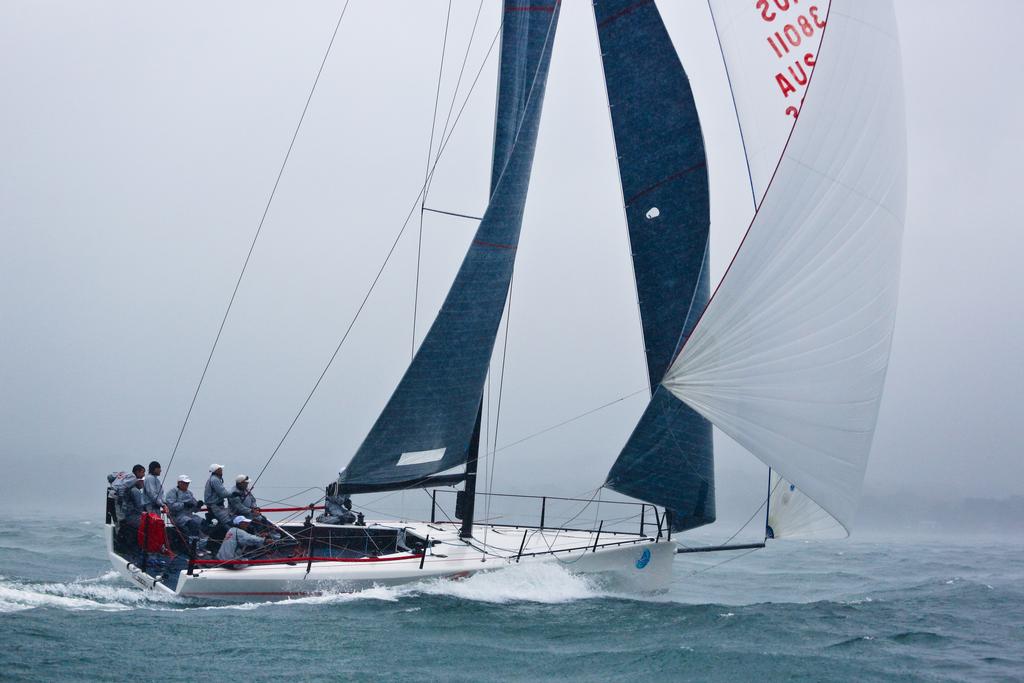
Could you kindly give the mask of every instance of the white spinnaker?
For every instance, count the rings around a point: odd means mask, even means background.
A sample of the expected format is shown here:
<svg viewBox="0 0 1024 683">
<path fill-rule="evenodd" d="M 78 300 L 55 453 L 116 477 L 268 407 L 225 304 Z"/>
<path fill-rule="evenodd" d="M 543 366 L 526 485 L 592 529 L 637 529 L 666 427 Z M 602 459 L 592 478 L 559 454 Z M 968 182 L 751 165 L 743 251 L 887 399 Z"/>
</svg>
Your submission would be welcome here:
<svg viewBox="0 0 1024 683">
<path fill-rule="evenodd" d="M 708 0 L 731 84 L 756 204 L 761 201 L 797 116 L 817 56 L 830 0 L 772 0 L 741 2 L 734 0 Z"/>
<path fill-rule="evenodd" d="M 821 52 L 803 107 L 763 201 L 723 281 L 662 384 L 809 496 L 849 531 L 858 502 L 884 384 L 895 317 L 905 202 L 906 156 L 900 58 L 891 4 L 882 0 L 833 0 Z"/>
<path fill-rule="evenodd" d="M 836 520 L 793 484 L 773 471 L 770 478 L 768 525 L 771 530 L 771 537 L 776 539 L 791 538 L 840 538 L 846 536 L 846 531 Z"/>
</svg>

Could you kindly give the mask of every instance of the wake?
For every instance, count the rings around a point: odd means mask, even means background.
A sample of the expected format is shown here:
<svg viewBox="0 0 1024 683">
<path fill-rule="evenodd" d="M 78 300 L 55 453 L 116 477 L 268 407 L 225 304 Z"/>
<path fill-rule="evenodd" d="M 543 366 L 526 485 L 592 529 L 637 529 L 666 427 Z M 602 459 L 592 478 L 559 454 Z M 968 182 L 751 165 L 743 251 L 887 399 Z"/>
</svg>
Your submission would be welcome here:
<svg viewBox="0 0 1024 683">
<path fill-rule="evenodd" d="M 110 571 L 101 576 L 66 582 L 38 582 L 22 581 L 0 576 L 0 614 L 43 608 L 54 608 L 72 611 L 122 611 L 139 608 L 150 608 L 162 604 L 181 602 L 170 596 L 139 590 L 124 583 L 116 572 Z"/>
<path fill-rule="evenodd" d="M 31 582 L 0 577 L 0 614 L 45 608 L 79 611 L 122 611 L 136 609 L 233 610 L 281 609 L 299 606 L 342 605 L 353 603 L 414 601 L 426 597 L 502 605 L 515 603 L 558 604 L 602 598 L 638 599 L 638 596 L 619 595 L 605 590 L 591 578 L 570 573 L 556 563 L 532 563 L 478 573 L 464 579 L 431 578 L 397 586 L 376 586 L 353 592 L 345 592 L 329 586 L 321 586 L 317 595 L 271 602 L 209 603 L 142 590 L 128 584 L 114 570 L 97 577 L 65 582 Z"/>
</svg>

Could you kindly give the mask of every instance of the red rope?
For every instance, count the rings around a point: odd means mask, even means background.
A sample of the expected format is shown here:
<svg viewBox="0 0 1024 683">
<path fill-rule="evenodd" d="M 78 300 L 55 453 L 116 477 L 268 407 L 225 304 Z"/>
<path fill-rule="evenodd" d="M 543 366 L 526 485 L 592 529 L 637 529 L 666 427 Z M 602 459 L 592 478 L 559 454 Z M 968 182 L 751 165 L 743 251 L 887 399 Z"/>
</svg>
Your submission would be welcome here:
<svg viewBox="0 0 1024 683">
<path fill-rule="evenodd" d="M 325 506 L 312 506 L 292 507 L 272 508 L 260 507 L 258 506 L 261 512 L 289 512 L 306 511 L 311 509 L 316 510 L 321 510 L 325 509 Z M 198 511 L 208 511 L 208 507 L 203 507 Z"/>
<path fill-rule="evenodd" d="M 241 565 L 281 564 L 307 562 L 347 562 L 351 563 L 370 562 L 380 562 L 413 559 L 417 559 L 420 555 L 404 555 L 395 557 L 336 558 L 337 557 L 303 556 L 280 558 L 245 560 L 216 560 L 212 559 L 206 560 L 194 560 L 195 565 L 222 566 L 228 564 Z"/>
</svg>

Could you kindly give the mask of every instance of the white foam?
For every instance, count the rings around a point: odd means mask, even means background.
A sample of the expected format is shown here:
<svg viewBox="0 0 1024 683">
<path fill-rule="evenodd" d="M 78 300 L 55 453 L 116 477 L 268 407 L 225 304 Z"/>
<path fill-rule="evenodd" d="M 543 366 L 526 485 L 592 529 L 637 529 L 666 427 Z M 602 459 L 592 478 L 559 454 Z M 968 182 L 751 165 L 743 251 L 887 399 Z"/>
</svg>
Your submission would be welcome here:
<svg viewBox="0 0 1024 683">
<path fill-rule="evenodd" d="M 403 589 L 399 588 L 380 586 L 376 586 L 362 590 L 353 592 L 338 592 L 329 590 L 317 595 L 291 599 L 273 604 L 281 606 L 292 604 L 320 605 L 325 604 L 339 604 L 362 600 L 372 600 L 390 602 L 395 602 L 403 595 Z"/>
<path fill-rule="evenodd" d="M 469 600 L 492 603 L 531 602 L 554 604 L 601 597 L 605 595 L 585 576 L 572 574 L 553 562 L 545 562 L 519 565 L 475 574 L 466 579 L 457 581 L 437 579 L 416 584 L 415 589 L 422 594 L 454 597 Z"/>
<path fill-rule="evenodd" d="M 345 592 L 326 590 L 320 594 L 276 601 L 256 602 L 249 602 L 233 604 L 207 605 L 194 608 L 202 610 L 236 610 L 247 611 L 265 607 L 269 608 L 284 607 L 296 605 L 323 605 L 342 604 L 362 600 L 377 600 L 391 602 L 397 601 L 403 594 L 402 589 L 377 586 L 358 591 Z"/>
<path fill-rule="evenodd" d="M 21 611 L 38 608 L 54 608 L 72 610 L 122 611 L 139 607 L 148 607 L 155 603 L 164 603 L 176 601 L 173 597 L 112 584 L 110 580 L 118 578 L 116 572 L 108 572 L 98 577 L 63 583 L 35 583 L 10 580 L 0 577 L 0 613 Z"/>
</svg>

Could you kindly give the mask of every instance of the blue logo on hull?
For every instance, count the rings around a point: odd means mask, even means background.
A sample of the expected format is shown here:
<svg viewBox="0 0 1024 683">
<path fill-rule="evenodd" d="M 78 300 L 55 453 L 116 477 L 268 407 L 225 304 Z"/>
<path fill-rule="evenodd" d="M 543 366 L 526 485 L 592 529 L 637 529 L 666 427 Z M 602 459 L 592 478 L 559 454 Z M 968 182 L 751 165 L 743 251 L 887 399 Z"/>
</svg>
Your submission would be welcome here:
<svg viewBox="0 0 1024 683">
<path fill-rule="evenodd" d="M 637 569 L 643 569 L 647 566 L 650 561 L 651 557 L 650 549 L 645 548 L 639 559 L 636 561 L 635 565 Z"/>
</svg>

